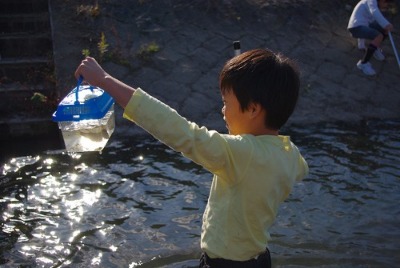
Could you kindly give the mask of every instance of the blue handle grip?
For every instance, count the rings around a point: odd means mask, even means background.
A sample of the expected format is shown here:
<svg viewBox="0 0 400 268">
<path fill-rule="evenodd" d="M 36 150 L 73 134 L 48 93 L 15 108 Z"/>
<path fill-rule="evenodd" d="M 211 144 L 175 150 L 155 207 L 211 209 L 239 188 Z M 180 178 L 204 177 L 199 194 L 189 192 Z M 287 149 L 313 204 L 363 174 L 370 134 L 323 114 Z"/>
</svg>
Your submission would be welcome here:
<svg viewBox="0 0 400 268">
<path fill-rule="evenodd" d="M 75 93 L 76 97 L 76 99 L 75 103 L 79 103 L 78 98 L 78 94 L 79 88 L 84 79 L 82 75 L 80 75 L 78 79 Z"/>
</svg>

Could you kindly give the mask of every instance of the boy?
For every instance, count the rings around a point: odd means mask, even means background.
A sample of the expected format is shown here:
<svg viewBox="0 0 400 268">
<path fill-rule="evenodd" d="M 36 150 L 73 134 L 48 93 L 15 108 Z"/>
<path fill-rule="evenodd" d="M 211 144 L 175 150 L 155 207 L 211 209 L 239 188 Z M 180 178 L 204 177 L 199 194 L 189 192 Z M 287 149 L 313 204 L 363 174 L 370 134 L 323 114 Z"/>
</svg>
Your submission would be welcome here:
<svg viewBox="0 0 400 268">
<path fill-rule="evenodd" d="M 366 49 L 363 58 L 357 63 L 357 67 L 364 72 L 364 74 L 371 76 L 377 74 L 369 62 L 373 54 L 376 59 L 381 61 L 385 58 L 380 49 L 381 44 L 389 32 L 393 30 L 393 26 L 382 14 L 380 10 L 383 10 L 387 8 L 389 3 L 393 2 L 393 0 L 361 0 L 354 9 L 351 16 L 347 27 L 349 31 L 354 38 L 372 40 Z"/>
<path fill-rule="evenodd" d="M 264 49 L 256 49 L 241 54 L 228 61 L 223 68 L 220 75 L 220 88 L 224 105 L 222 112 L 229 134 L 222 134 L 212 131 L 188 121 L 167 105 L 152 97 L 139 88 L 135 89 L 121 82 L 107 74 L 93 58 L 84 59 L 75 72 L 76 77 L 82 75 L 89 84 L 100 87 L 109 92 L 124 109 L 124 117 L 134 122 L 162 142 L 205 168 L 214 174 L 208 202 L 203 217 L 201 240 L 201 248 L 203 252 L 200 262 L 200 267 L 271 267 L 270 255 L 267 246 L 269 238 L 268 228 L 273 224 L 279 206 L 288 196 L 295 182 L 301 180 L 308 172 L 308 165 L 288 136 L 280 136 L 279 131 L 293 112 L 299 93 L 299 75 L 292 62 L 283 56 Z"/>
</svg>

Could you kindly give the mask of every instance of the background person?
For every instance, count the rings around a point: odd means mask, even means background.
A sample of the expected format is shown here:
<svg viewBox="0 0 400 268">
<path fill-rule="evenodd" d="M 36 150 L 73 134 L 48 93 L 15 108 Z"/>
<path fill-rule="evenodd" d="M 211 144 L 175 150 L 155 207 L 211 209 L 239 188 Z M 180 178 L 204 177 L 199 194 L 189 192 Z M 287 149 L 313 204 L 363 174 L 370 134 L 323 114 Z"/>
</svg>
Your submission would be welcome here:
<svg viewBox="0 0 400 268">
<path fill-rule="evenodd" d="M 347 27 L 349 31 L 354 38 L 361 39 L 371 40 L 369 44 L 366 48 L 365 53 L 362 59 L 358 61 L 357 66 L 365 74 L 371 76 L 376 74 L 376 72 L 371 65 L 370 60 L 373 55 L 376 59 L 381 61 L 385 59 L 385 58 L 380 47 L 382 42 L 388 34 L 388 32 L 393 30 L 393 25 L 385 18 L 381 12 L 381 10 L 385 10 L 388 6 L 388 4 L 393 2 L 393 0 L 361 0 L 355 7 L 352 13 Z"/>
</svg>

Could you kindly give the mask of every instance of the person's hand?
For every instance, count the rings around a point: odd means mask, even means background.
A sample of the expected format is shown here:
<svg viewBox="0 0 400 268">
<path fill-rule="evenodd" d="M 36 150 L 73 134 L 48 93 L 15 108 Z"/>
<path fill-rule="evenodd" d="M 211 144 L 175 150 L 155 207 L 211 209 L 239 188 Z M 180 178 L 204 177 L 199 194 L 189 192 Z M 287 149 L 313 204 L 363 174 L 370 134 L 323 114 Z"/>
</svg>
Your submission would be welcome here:
<svg viewBox="0 0 400 268">
<path fill-rule="evenodd" d="M 386 33 L 393 31 L 394 28 L 392 24 L 388 23 L 390 24 L 386 25 L 386 27 L 384 29 Z"/>
<path fill-rule="evenodd" d="M 81 76 L 83 76 L 84 80 L 91 85 L 99 87 L 101 87 L 102 82 L 107 75 L 108 77 L 108 75 L 98 63 L 94 58 L 88 57 L 87 58 L 83 60 L 76 70 L 75 72 L 75 76 L 77 79 Z"/>
</svg>

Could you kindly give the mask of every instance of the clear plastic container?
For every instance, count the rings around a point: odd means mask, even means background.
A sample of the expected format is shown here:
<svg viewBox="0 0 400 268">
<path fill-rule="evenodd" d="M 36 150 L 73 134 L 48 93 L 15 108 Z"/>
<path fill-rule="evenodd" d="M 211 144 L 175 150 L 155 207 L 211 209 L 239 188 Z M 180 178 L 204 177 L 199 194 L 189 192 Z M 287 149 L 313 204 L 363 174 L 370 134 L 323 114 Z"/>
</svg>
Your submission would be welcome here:
<svg viewBox="0 0 400 268">
<path fill-rule="evenodd" d="M 73 89 L 59 104 L 56 111 L 53 115 L 53 121 L 57 121 L 62 134 L 66 149 L 69 152 L 102 151 L 112 134 L 115 128 L 114 101 L 110 95 L 100 88 L 89 86 L 81 86 L 82 79 L 80 79 L 76 88 Z"/>
<path fill-rule="evenodd" d="M 58 123 L 62 134 L 66 149 L 69 152 L 102 151 L 104 147 L 105 147 L 115 128 L 115 118 L 113 105 L 102 119 L 89 119 L 77 121 L 63 121 Z"/>
</svg>

